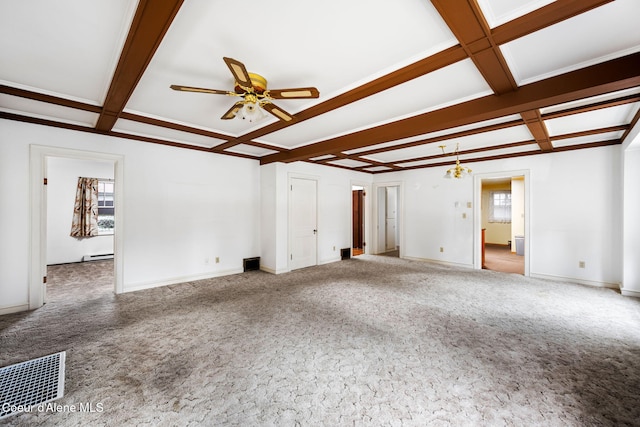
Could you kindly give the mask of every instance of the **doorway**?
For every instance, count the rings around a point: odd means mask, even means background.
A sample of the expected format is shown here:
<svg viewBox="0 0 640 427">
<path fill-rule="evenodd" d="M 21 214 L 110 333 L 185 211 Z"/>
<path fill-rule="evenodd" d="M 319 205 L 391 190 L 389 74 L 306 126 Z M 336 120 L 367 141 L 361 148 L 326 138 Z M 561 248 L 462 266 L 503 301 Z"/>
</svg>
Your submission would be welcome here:
<svg viewBox="0 0 640 427">
<path fill-rule="evenodd" d="M 474 267 L 502 272 L 529 275 L 529 253 L 528 212 L 529 206 L 528 171 L 515 171 L 510 173 L 490 174 L 480 174 L 475 176 L 476 184 L 475 197 L 476 221 L 474 226 L 477 252 L 480 256 L 474 261 Z"/>
<path fill-rule="evenodd" d="M 382 184 L 377 186 L 376 193 L 377 206 L 376 210 L 377 220 L 376 247 L 376 253 L 389 256 L 400 257 L 401 239 L 401 208 L 401 187 L 399 183 L 393 184 Z"/>
<path fill-rule="evenodd" d="M 47 275 L 46 290 L 66 288 L 75 280 L 79 286 L 90 287 L 97 293 L 110 293 L 114 290 L 113 267 L 115 218 L 114 190 L 115 186 L 114 162 L 110 160 L 83 159 L 53 156 L 47 156 L 46 161 L 46 260 Z M 97 178 L 97 235 L 80 238 L 71 236 L 71 219 L 73 214 L 79 177 Z M 45 292 L 45 302 L 50 302 L 49 294 Z M 87 274 L 75 274 L 85 270 Z M 98 260 L 101 268 L 97 268 Z M 70 298 L 75 294 L 69 293 Z"/>
<path fill-rule="evenodd" d="M 366 204 L 365 202 L 366 192 L 363 186 L 356 185 L 352 185 L 352 256 L 356 256 L 364 254 L 366 245 L 365 238 L 365 208 Z"/>
<path fill-rule="evenodd" d="M 36 309 L 42 306 L 46 300 L 47 250 L 48 243 L 47 234 L 47 172 L 48 158 L 61 158 L 103 162 L 111 162 L 114 178 L 114 202 L 116 206 L 114 214 L 114 220 L 120 230 L 123 225 L 122 209 L 116 208 L 123 205 L 124 190 L 123 175 L 123 156 L 119 155 L 83 151 L 63 148 L 32 145 L 30 149 L 30 174 L 31 178 L 30 191 L 31 208 L 30 231 L 31 238 L 30 247 L 29 309 Z M 123 250 L 123 242 L 119 232 L 115 230 L 113 236 L 113 252 L 114 256 L 113 265 L 113 289 L 115 293 L 123 293 L 123 274 L 122 270 Z"/>
</svg>

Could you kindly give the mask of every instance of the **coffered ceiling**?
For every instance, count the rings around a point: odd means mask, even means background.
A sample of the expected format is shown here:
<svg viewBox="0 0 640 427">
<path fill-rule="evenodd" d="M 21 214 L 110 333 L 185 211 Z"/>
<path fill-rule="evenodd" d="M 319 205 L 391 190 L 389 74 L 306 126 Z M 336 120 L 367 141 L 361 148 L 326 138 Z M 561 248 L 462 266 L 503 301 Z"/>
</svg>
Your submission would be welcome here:
<svg viewBox="0 0 640 427">
<path fill-rule="evenodd" d="M 582 149 L 622 143 L 640 118 L 640 2 L 636 0 L 367 0 L 304 2 L 293 0 L 247 0 L 241 3 L 206 0 L 5 0 L 0 3 L 0 118 L 103 134 L 149 143 L 257 159 L 262 163 L 303 161 L 374 173 L 450 164 L 453 151 L 459 146 L 460 160 L 473 161 Z M 236 101 L 228 96 L 170 90 L 172 84 L 232 91 L 235 82 L 222 58 L 231 57 L 244 63 L 249 71 L 266 77 L 270 89 L 315 86 L 320 90 L 320 98 L 273 101 L 295 117 L 288 123 L 269 116 L 258 122 L 219 119 Z"/>
</svg>

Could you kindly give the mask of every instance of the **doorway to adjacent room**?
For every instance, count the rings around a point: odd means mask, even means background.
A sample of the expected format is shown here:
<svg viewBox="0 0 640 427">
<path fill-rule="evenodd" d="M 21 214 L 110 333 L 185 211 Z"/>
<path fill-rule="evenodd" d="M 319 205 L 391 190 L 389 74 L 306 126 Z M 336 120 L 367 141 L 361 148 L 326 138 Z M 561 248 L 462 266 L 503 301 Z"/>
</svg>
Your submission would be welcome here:
<svg viewBox="0 0 640 427">
<path fill-rule="evenodd" d="M 483 174 L 476 176 L 476 212 L 478 220 L 476 224 L 476 234 L 480 236 L 476 247 L 480 256 L 476 261 L 476 267 L 501 272 L 528 275 L 528 263 L 529 259 L 528 242 L 528 183 L 526 177 L 526 171 L 509 173 L 489 174 Z"/>
<path fill-rule="evenodd" d="M 399 183 L 392 183 L 388 184 L 379 184 L 376 189 L 376 224 L 377 228 L 376 239 L 376 252 L 374 253 L 399 257 L 401 248 L 401 187 Z"/>
</svg>

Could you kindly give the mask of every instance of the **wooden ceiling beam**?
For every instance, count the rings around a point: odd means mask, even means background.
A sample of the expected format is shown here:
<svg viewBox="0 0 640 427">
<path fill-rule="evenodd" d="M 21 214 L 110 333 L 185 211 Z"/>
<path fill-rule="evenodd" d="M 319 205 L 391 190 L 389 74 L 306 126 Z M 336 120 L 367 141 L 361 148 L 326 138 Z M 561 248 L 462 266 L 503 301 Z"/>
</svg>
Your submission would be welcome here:
<svg viewBox="0 0 640 427">
<path fill-rule="evenodd" d="M 396 71 L 308 109 L 295 114 L 295 123 L 309 119 L 349 104 L 449 65 L 471 56 L 478 67 L 485 76 L 496 93 L 513 89 L 515 83 L 500 51 L 497 46 L 580 14 L 614 0 L 558 0 L 533 12 L 490 30 L 475 0 L 464 1 L 458 0 L 454 2 L 439 0 L 438 4 L 447 14 L 447 23 L 456 28 L 460 35 L 458 40 L 466 41 L 464 45 L 455 46 Z M 213 149 L 221 150 L 280 130 L 294 123 L 277 122 L 231 140 Z M 469 29 L 465 28 L 468 23 L 474 23 Z"/>
<path fill-rule="evenodd" d="M 635 94 L 609 100 L 602 101 L 582 106 L 575 107 L 542 114 L 542 118 L 545 120 L 549 120 L 555 118 L 568 116 L 612 107 L 638 102 L 640 101 L 640 94 Z"/>
<path fill-rule="evenodd" d="M 455 138 L 459 138 L 486 132 L 490 132 L 524 124 L 524 120 L 515 120 L 507 122 L 477 128 L 434 137 L 408 143 L 400 144 L 388 147 L 373 149 L 352 154 L 356 156 L 362 156 L 375 154 L 383 152 L 391 151 L 439 142 Z"/>
<path fill-rule="evenodd" d="M 455 46 L 423 59 L 358 87 L 300 112 L 294 114 L 296 124 L 344 106 L 429 73 L 453 64 L 468 57 L 465 52 L 460 46 Z M 231 140 L 227 143 L 218 147 L 222 150 L 280 130 L 292 124 L 279 121 Z"/>
<path fill-rule="evenodd" d="M 620 140 L 623 144 L 625 142 L 628 136 L 635 127 L 636 126 L 640 123 L 640 110 L 638 110 L 625 131 Z"/>
<path fill-rule="evenodd" d="M 102 111 L 96 125 L 97 131 L 108 132 L 112 129 L 161 42 L 184 0 L 140 0 L 117 66 L 104 102 Z"/>
<path fill-rule="evenodd" d="M 640 85 L 640 53 L 635 53 L 626 56 L 522 86 L 518 90 L 501 95 L 491 95 L 441 109 L 421 114 L 391 123 L 370 128 L 281 153 L 263 157 L 260 163 L 265 164 L 278 161 L 290 162 L 339 151 L 344 151 L 420 135 L 506 116 L 526 111 L 564 103 L 626 89 Z"/>
<path fill-rule="evenodd" d="M 527 127 L 542 151 L 545 152 L 549 152 L 553 150 L 553 146 L 549 137 L 548 131 L 544 122 L 538 109 L 523 111 L 520 114 L 524 120 Z"/>
<path fill-rule="evenodd" d="M 520 157 L 535 155 L 546 154 L 540 150 L 533 150 L 531 151 L 503 154 L 473 159 L 469 159 L 465 160 L 465 163 L 474 163 Z M 620 144 L 620 140 L 609 140 L 607 141 L 603 141 L 558 148 L 554 151 L 560 152 L 602 147 Z M 442 162 L 433 164 L 412 166 L 401 168 L 405 170 L 422 169 L 434 167 L 440 167 L 450 165 L 450 163 Z"/>
<path fill-rule="evenodd" d="M 175 123 L 131 113 L 123 112 L 119 116 L 119 118 L 159 127 L 185 132 L 222 140 L 227 140 L 228 135 L 223 134 L 189 126 Z"/>
<path fill-rule="evenodd" d="M 630 125 L 620 125 L 603 128 L 593 129 L 565 134 L 557 135 L 550 138 L 553 140 L 559 140 L 575 138 L 586 136 L 596 135 L 604 133 L 616 132 L 625 131 L 625 132 L 629 129 Z"/>
<path fill-rule="evenodd" d="M 5 85 L 0 85 L 0 93 L 23 98 L 70 108 L 96 113 L 100 113 L 103 109 L 96 105 L 88 104 L 83 102 L 71 100 L 51 95 L 35 92 L 28 90 L 17 88 Z"/>
<path fill-rule="evenodd" d="M 614 0 L 558 0 L 545 6 L 497 27 L 492 30 L 492 38 L 497 45 L 501 45 L 535 32 L 603 5 L 611 2 Z"/>
<path fill-rule="evenodd" d="M 484 78 L 495 94 L 503 94 L 517 89 L 517 84 L 498 46 L 493 39 L 491 31 L 481 10 L 474 0 L 432 0 L 432 3 L 456 37 L 467 54 L 472 60 Z"/>
</svg>

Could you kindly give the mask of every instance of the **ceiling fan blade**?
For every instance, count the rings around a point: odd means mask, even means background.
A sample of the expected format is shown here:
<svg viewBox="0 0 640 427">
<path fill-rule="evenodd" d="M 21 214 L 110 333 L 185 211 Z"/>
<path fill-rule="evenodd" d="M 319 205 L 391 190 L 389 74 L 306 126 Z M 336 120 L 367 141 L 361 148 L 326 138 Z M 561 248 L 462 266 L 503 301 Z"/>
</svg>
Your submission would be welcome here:
<svg viewBox="0 0 640 427">
<path fill-rule="evenodd" d="M 221 118 L 223 120 L 227 120 L 235 118 L 238 111 L 243 107 L 243 103 L 240 101 L 234 104 Z"/>
<path fill-rule="evenodd" d="M 215 94 L 229 95 L 233 95 L 233 93 L 228 91 L 219 90 L 194 87 L 185 86 L 177 85 L 171 85 L 170 88 L 177 91 L 193 92 L 197 92 Z"/>
<path fill-rule="evenodd" d="M 294 119 L 294 117 L 279 107 L 269 102 L 264 102 L 266 103 L 261 104 L 262 108 L 279 119 L 283 121 L 288 122 Z"/>
<path fill-rule="evenodd" d="M 252 84 L 250 76 L 243 63 L 231 58 L 223 57 L 223 59 L 227 65 L 234 77 L 237 83 L 241 86 L 245 88 L 252 88 Z"/>
<path fill-rule="evenodd" d="M 313 87 L 308 87 L 304 88 L 296 88 L 282 89 L 268 90 L 268 96 L 274 99 L 294 99 L 315 98 L 319 98 L 319 92 L 317 88 Z"/>
</svg>

